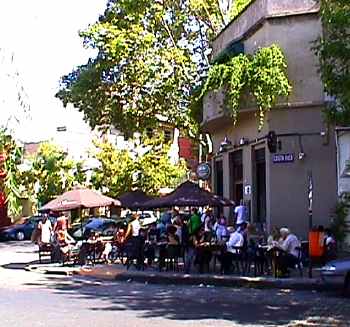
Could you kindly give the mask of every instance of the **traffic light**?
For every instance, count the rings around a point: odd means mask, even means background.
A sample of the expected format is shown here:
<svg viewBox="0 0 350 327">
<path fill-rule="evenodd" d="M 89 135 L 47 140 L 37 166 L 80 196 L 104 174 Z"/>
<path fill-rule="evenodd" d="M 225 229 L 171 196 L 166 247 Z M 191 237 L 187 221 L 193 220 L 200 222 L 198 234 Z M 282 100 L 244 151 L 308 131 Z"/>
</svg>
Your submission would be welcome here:
<svg viewBox="0 0 350 327">
<path fill-rule="evenodd" d="M 275 131 L 270 131 L 267 136 L 267 145 L 270 152 L 271 153 L 276 153 L 277 151 L 278 142 L 277 137 L 277 133 L 276 135 Z"/>
</svg>

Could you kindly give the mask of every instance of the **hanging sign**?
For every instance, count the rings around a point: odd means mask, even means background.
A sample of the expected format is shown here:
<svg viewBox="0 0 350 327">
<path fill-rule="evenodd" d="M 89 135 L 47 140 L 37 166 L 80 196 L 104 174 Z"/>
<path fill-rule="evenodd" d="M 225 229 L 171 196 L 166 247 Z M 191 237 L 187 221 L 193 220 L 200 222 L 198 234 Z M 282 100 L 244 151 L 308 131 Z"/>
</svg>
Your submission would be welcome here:
<svg viewBox="0 0 350 327">
<path fill-rule="evenodd" d="M 290 163 L 294 162 L 294 154 L 290 153 L 286 153 L 288 154 L 274 154 L 272 158 L 274 164 L 275 163 Z"/>
<path fill-rule="evenodd" d="M 210 176 L 211 170 L 210 165 L 207 163 L 202 163 L 198 165 L 197 170 L 197 174 L 198 178 L 204 180 L 208 180 Z"/>
</svg>

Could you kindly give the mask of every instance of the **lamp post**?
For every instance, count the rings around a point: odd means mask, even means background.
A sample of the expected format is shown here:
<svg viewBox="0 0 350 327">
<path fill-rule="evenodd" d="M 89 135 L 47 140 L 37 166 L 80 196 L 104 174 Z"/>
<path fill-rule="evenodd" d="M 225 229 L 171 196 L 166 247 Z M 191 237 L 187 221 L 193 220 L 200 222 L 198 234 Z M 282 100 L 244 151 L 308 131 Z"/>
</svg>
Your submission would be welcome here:
<svg viewBox="0 0 350 327">
<path fill-rule="evenodd" d="M 312 172 L 311 169 L 308 173 L 308 203 L 309 203 L 308 207 L 309 227 L 309 233 L 312 229 L 313 225 L 313 179 Z M 309 278 L 312 278 L 312 257 L 310 251 L 310 244 L 309 245 L 309 270 L 308 275 L 309 273 Z M 310 242 L 310 238 L 309 237 L 309 242 Z"/>
</svg>

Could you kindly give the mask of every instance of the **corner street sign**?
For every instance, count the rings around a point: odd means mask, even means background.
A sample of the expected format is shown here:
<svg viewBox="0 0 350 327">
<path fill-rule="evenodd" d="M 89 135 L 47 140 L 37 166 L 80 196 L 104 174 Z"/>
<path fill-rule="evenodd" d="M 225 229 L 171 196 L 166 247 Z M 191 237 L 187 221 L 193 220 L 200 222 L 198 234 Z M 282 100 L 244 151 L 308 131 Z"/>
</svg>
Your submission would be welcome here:
<svg viewBox="0 0 350 327">
<path fill-rule="evenodd" d="M 272 159 L 273 161 L 273 163 L 290 163 L 294 162 L 294 154 L 288 153 L 286 154 L 274 154 Z"/>
</svg>

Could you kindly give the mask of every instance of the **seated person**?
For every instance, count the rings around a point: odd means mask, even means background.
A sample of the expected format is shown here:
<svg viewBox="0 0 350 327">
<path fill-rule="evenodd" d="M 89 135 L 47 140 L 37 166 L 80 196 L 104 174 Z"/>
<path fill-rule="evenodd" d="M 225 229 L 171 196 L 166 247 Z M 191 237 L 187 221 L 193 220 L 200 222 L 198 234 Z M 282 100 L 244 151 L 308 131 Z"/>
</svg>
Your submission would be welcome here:
<svg viewBox="0 0 350 327">
<path fill-rule="evenodd" d="M 226 251 L 222 253 L 221 259 L 222 267 L 221 269 L 223 273 L 228 273 L 230 270 L 232 263 L 233 259 L 235 259 L 239 254 L 239 249 L 236 248 L 243 248 L 244 243 L 244 239 L 243 235 L 236 229 L 235 231 L 234 227 L 230 226 L 228 229 L 230 236 L 229 240 L 225 243 L 226 247 Z"/>
<path fill-rule="evenodd" d="M 292 234 L 288 228 L 281 228 L 280 231 L 281 241 L 276 246 L 284 251 L 284 253 L 278 256 L 276 261 L 279 269 L 281 270 L 282 274 L 288 274 L 288 268 L 295 268 L 295 267 L 299 260 L 299 255 L 301 244 L 297 237 L 293 234 Z"/>
<path fill-rule="evenodd" d="M 336 259 L 337 255 L 337 246 L 336 241 L 330 229 L 328 228 L 326 229 L 325 230 L 324 246 L 325 252 L 325 262 Z"/>
<path fill-rule="evenodd" d="M 58 230 L 55 236 L 55 240 L 53 244 L 53 256 L 56 257 L 52 260 L 56 261 L 57 259 L 61 259 L 65 257 L 69 257 L 72 251 L 76 249 L 75 243 L 76 244 L 75 240 L 69 235 L 67 231 L 63 230 Z"/>
<path fill-rule="evenodd" d="M 213 228 L 214 228 L 216 238 L 219 242 L 223 241 L 229 237 L 229 233 L 227 229 L 227 227 L 226 218 L 223 216 L 221 216 L 217 221 L 214 226 Z"/>
<path fill-rule="evenodd" d="M 145 251 L 145 257 L 147 260 L 147 264 L 151 266 L 155 258 L 155 252 L 156 248 L 157 240 L 158 235 L 156 225 L 154 222 L 147 231 L 146 237 L 145 248 L 144 253 Z"/>
<path fill-rule="evenodd" d="M 209 243 L 208 241 L 207 243 L 205 230 L 202 226 L 195 235 L 194 239 L 195 253 L 195 261 L 194 263 L 199 265 L 199 273 L 203 273 L 205 268 L 209 273 L 209 264 L 211 260 L 212 256 L 211 250 L 209 246 L 208 247 Z"/>
<path fill-rule="evenodd" d="M 179 236 L 176 234 L 177 230 L 177 228 L 173 225 L 169 225 L 167 229 L 167 240 L 168 246 L 170 245 L 174 245 L 176 246 L 180 244 Z"/>
</svg>

